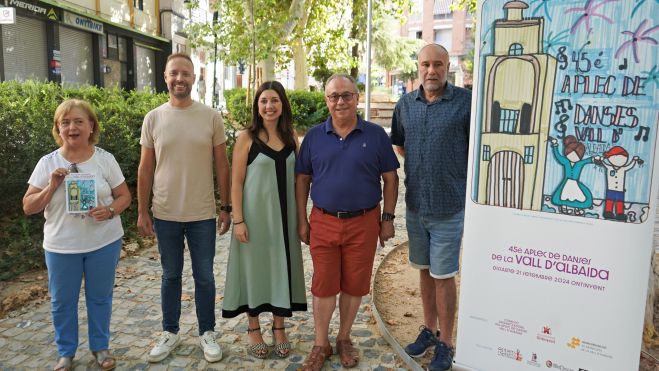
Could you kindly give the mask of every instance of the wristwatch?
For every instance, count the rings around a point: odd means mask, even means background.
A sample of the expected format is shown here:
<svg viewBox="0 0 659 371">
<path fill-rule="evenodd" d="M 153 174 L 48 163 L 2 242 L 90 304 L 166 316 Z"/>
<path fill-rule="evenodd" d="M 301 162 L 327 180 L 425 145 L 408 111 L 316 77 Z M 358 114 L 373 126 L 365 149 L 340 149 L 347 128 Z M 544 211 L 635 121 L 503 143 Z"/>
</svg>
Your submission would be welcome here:
<svg viewBox="0 0 659 371">
<path fill-rule="evenodd" d="M 220 210 L 225 212 L 230 213 L 232 212 L 232 207 L 231 205 L 227 205 L 225 206 L 221 205 L 220 208 Z"/>
<path fill-rule="evenodd" d="M 110 215 L 108 219 L 113 219 L 113 218 L 115 215 L 115 209 L 109 205 L 108 210 L 110 213 Z"/>
<path fill-rule="evenodd" d="M 385 212 L 383 212 L 381 217 L 381 221 L 393 221 L 395 217 L 395 215 L 391 213 Z"/>
</svg>

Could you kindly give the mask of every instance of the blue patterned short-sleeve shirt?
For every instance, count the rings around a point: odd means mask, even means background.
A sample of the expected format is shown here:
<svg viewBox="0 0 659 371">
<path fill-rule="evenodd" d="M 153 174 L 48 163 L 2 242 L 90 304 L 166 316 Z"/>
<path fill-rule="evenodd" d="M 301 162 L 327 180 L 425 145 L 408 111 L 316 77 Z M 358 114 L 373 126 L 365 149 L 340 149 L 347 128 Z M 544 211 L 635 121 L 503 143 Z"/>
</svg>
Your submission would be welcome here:
<svg viewBox="0 0 659 371">
<path fill-rule="evenodd" d="M 464 209 L 466 192 L 467 169 L 471 107 L 471 91 L 447 84 L 444 94 L 436 100 L 430 103 L 425 99 L 422 87 L 403 96 L 396 105 L 392 119 L 391 136 L 391 144 L 405 148 L 405 159 L 404 164 L 407 208 L 424 216 L 439 218 L 450 216 Z"/>
</svg>

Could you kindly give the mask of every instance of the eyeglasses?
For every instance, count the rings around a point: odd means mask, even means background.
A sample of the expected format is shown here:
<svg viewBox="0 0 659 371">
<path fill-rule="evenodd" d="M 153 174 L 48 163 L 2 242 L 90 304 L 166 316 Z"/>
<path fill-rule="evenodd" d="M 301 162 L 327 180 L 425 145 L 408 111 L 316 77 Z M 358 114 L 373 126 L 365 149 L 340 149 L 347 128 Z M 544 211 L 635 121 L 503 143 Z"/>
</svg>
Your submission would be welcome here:
<svg viewBox="0 0 659 371">
<path fill-rule="evenodd" d="M 327 97 L 331 103 L 337 103 L 342 98 L 343 102 L 347 103 L 351 102 L 353 98 L 358 93 L 344 93 L 342 94 L 334 94 L 327 96 Z"/>
<path fill-rule="evenodd" d="M 68 120 L 69 119 L 65 120 L 61 120 L 58 125 L 63 128 L 67 128 L 73 125 L 77 127 L 81 127 L 85 125 L 86 121 L 82 119 Z"/>
<path fill-rule="evenodd" d="M 70 173 L 79 173 L 79 170 L 76 164 L 75 163 L 71 163 L 67 168 Z"/>
</svg>

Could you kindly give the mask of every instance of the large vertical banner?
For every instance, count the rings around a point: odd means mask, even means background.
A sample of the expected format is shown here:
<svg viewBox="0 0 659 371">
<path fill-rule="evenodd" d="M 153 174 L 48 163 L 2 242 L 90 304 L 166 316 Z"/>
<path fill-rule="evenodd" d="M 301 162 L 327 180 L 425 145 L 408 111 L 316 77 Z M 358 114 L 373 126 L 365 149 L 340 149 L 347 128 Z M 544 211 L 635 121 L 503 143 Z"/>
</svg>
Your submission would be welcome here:
<svg viewBox="0 0 659 371">
<path fill-rule="evenodd" d="M 655 217 L 658 174 L 659 76 L 659 0 L 485 0 L 479 3 L 474 101 L 472 111 L 470 171 L 462 265 L 456 362 L 466 368 L 484 370 L 548 369 L 571 370 L 636 370 L 638 365 Z"/>
</svg>

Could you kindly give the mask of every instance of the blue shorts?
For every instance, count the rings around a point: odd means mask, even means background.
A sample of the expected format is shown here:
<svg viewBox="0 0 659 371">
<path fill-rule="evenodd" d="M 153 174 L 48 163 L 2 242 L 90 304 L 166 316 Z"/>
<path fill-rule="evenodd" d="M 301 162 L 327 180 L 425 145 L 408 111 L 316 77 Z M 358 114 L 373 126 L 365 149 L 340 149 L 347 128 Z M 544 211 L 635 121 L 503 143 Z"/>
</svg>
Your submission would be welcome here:
<svg viewBox="0 0 659 371">
<path fill-rule="evenodd" d="M 418 269 L 429 269 L 431 277 L 438 279 L 447 279 L 455 276 L 459 270 L 459 256 L 464 224 L 464 210 L 445 218 L 432 218 L 424 217 L 407 209 L 406 220 L 409 242 L 409 257 L 410 265 Z"/>
</svg>

